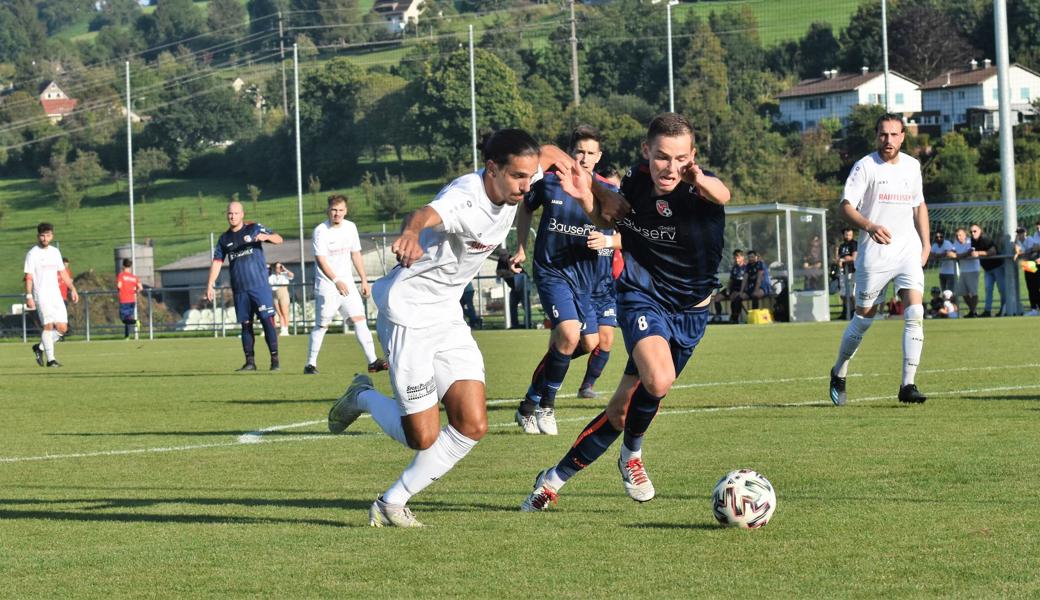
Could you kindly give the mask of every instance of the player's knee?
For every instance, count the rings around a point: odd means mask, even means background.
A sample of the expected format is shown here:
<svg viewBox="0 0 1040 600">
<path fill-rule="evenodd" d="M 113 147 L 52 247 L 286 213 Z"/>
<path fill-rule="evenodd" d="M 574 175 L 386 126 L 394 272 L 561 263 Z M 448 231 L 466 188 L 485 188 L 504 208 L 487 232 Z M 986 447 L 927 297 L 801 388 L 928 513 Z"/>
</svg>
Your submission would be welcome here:
<svg viewBox="0 0 1040 600">
<path fill-rule="evenodd" d="M 573 354 L 577 348 L 580 341 L 580 332 L 576 331 L 560 331 L 555 335 L 554 344 L 559 352 L 566 355 Z"/>
<path fill-rule="evenodd" d="M 488 428 L 487 419 L 481 419 L 476 422 L 465 423 L 460 427 L 455 428 L 465 437 L 475 441 L 479 441 L 487 434 Z"/>
<path fill-rule="evenodd" d="M 616 406 L 612 403 L 606 408 L 606 415 L 611 426 L 616 430 L 620 431 L 624 430 L 627 405 L 621 406 Z"/>
<path fill-rule="evenodd" d="M 55 328 L 59 333 L 63 335 L 67 332 L 68 328 L 67 324 L 65 323 L 56 323 Z"/>
<path fill-rule="evenodd" d="M 667 373 L 651 373 L 649 377 L 641 377 L 641 382 L 646 392 L 653 396 L 660 397 L 666 396 L 675 380 L 675 376 Z"/>
<path fill-rule="evenodd" d="M 921 325 L 924 317 L 924 309 L 922 304 L 914 304 L 907 307 L 904 311 L 904 320 L 909 324 Z"/>
<path fill-rule="evenodd" d="M 406 432 L 406 437 L 408 445 L 411 449 L 419 451 L 428 449 L 435 443 L 440 432 L 437 428 L 432 431 L 410 431 Z"/>
</svg>

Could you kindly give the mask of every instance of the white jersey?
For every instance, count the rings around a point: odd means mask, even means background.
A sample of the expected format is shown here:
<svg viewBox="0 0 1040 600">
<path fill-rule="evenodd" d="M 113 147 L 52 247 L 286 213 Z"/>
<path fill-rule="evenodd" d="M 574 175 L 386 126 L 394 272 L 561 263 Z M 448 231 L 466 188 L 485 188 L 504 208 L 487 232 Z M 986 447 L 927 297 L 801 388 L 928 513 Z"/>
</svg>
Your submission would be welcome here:
<svg viewBox="0 0 1040 600">
<path fill-rule="evenodd" d="M 970 257 L 960 259 L 959 264 L 960 272 L 978 272 L 981 268 L 980 263 L 978 258 L 974 258 Z M 970 237 L 968 237 L 963 243 L 956 240 L 952 242 L 955 252 L 960 255 L 970 252 L 973 249 Z"/>
<path fill-rule="evenodd" d="M 24 272 L 32 277 L 33 283 L 33 293 L 37 302 L 53 300 L 62 301 L 58 280 L 59 274 L 65 269 L 60 251 L 54 245 L 43 248 L 35 244 L 27 253 L 24 265 Z"/>
<path fill-rule="evenodd" d="M 856 270 L 887 270 L 911 257 L 920 258 L 923 249 L 921 239 L 915 225 L 913 210 L 923 202 L 922 180 L 920 165 L 916 159 L 901 152 L 895 165 L 886 162 L 875 152 L 857 161 L 846 182 L 843 197 L 869 221 L 883 226 L 890 232 L 892 240 L 889 244 L 877 244 L 865 230 L 860 237 L 859 252 L 856 262 Z"/>
<path fill-rule="evenodd" d="M 443 223 L 436 227 L 423 230 L 419 240 L 425 254 L 409 267 L 399 266 L 374 284 L 373 295 L 380 310 L 394 323 L 408 327 L 422 327 L 449 321 L 462 321 L 460 298 L 466 286 L 477 274 L 488 255 L 506 239 L 516 213 L 516 205 L 492 203 L 484 188 L 482 171 L 461 176 L 443 188 L 429 205 L 437 212 Z M 542 174 L 541 169 L 532 179 L 532 183 L 540 179 Z"/>
<path fill-rule="evenodd" d="M 942 275 L 954 275 L 956 271 L 955 259 L 945 258 L 939 258 L 940 267 L 939 272 Z M 949 251 L 955 250 L 953 244 L 948 240 L 944 239 L 941 245 L 937 243 L 933 242 L 931 246 L 931 253 L 944 256 Z"/>
<path fill-rule="evenodd" d="M 352 221 L 345 220 L 337 227 L 332 227 L 330 221 L 326 220 L 315 227 L 312 236 L 313 252 L 315 256 L 323 256 L 334 275 L 347 284 L 349 288 L 356 289 L 351 258 L 353 252 L 361 252 L 360 239 L 356 225 Z M 316 266 L 315 290 L 321 291 L 336 292 L 336 284 L 329 278 Z"/>
</svg>

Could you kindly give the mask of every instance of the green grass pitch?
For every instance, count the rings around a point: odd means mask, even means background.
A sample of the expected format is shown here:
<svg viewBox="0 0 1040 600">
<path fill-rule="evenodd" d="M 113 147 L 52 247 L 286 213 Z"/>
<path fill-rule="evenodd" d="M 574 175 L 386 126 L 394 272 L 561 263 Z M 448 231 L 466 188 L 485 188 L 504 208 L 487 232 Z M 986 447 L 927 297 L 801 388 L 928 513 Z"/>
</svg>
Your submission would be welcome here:
<svg viewBox="0 0 1040 600">
<path fill-rule="evenodd" d="M 425 530 L 369 529 L 366 510 L 413 456 L 381 433 L 367 416 L 340 437 L 325 433 L 325 412 L 364 360 L 352 335 L 327 335 L 316 376 L 302 376 L 306 336 L 282 338 L 283 372 L 231 373 L 242 361 L 237 338 L 65 343 L 57 348 L 62 370 L 37 368 L 27 344 L 0 344 L 0 596 L 16 598 L 75 597 L 619 597 L 730 597 L 743 592 L 779 597 L 1037 597 L 1040 506 L 1036 458 L 1040 453 L 1040 366 L 1028 340 L 1038 323 L 1026 318 L 926 323 L 926 346 L 918 382 L 931 398 L 922 406 L 902 406 L 895 400 L 901 362 L 901 321 L 874 324 L 850 370 L 848 407 L 829 406 L 825 385 L 843 325 L 712 326 L 648 433 L 643 454 L 659 495 L 641 506 L 624 496 L 615 465 L 616 448 L 564 487 L 554 511 L 526 515 L 517 510 L 538 470 L 554 463 L 605 401 L 573 398 L 586 361 L 573 365 L 558 403 L 560 436 L 523 436 L 512 422 L 513 408 L 546 344 L 546 331 L 476 333 L 487 363 L 490 433 L 454 471 L 413 499 L 412 505 Z M 778 509 L 769 525 L 758 532 L 719 528 L 711 515 L 709 493 L 721 474 L 738 467 L 754 468 L 770 478 L 778 492 Z M 598 388 L 607 392 L 616 383 L 626 357 L 618 345 Z M 260 366 L 267 364 L 259 339 Z M 385 373 L 375 383 L 386 391 Z"/>
</svg>

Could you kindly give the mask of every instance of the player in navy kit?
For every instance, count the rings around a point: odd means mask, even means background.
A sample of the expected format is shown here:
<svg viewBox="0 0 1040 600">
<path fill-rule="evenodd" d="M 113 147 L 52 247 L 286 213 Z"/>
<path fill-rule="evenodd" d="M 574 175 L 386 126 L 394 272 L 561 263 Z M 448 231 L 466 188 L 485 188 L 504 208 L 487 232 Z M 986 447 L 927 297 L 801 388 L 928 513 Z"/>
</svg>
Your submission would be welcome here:
<svg viewBox="0 0 1040 600">
<path fill-rule="evenodd" d="M 515 419 L 525 433 L 554 435 L 558 432 L 555 417 L 555 397 L 566 375 L 571 359 L 581 344 L 582 354 L 593 351 L 599 344 L 596 328 L 583 332 L 589 322 L 597 323 L 591 299 L 596 286 L 600 283 L 599 254 L 587 247 L 589 235 L 595 228 L 582 206 L 563 190 L 559 177 L 552 173 L 546 173 L 544 178 L 533 186 L 518 214 L 517 225 L 518 250 L 511 261 L 516 265 L 525 260 L 525 246 L 531 217 L 535 209 L 543 208 L 534 251 L 534 270 L 538 292 L 544 309 L 553 326 L 549 350 L 537 366 L 532 377 L 532 383 L 516 412 Z M 598 130 L 586 125 L 578 125 L 571 135 L 570 154 L 586 173 L 590 174 L 602 155 Z"/>
<path fill-rule="evenodd" d="M 278 344 L 278 333 L 274 323 L 275 314 L 272 293 L 268 278 L 268 272 L 262 246 L 263 242 L 281 244 L 283 240 L 281 236 L 260 224 L 244 221 L 244 211 L 240 202 L 231 202 L 228 206 L 226 215 L 230 228 L 221 235 L 215 248 L 206 291 L 207 299 L 212 302 L 215 298 L 214 286 L 219 275 L 224 261 L 228 261 L 231 285 L 237 317 L 242 326 L 241 340 L 245 356 L 245 363 L 238 371 L 255 371 L 253 319 L 254 314 L 259 318 L 271 356 L 271 371 L 279 371 Z"/>
<path fill-rule="evenodd" d="M 586 372 L 580 385 L 577 395 L 582 398 L 596 398 L 596 393 L 593 388 L 608 361 L 614 338 L 614 330 L 617 326 L 616 293 L 614 287 L 615 273 L 614 275 L 615 255 L 620 259 L 620 236 L 612 229 L 601 228 L 590 233 L 587 246 L 598 254 L 597 274 L 591 297 L 592 314 L 585 322 L 582 336 L 597 335 L 598 344 L 589 353 Z M 613 189 L 617 189 L 616 185 L 605 179 L 599 179 L 605 185 L 613 185 Z M 582 347 L 571 358 L 577 358 Z"/>
<path fill-rule="evenodd" d="M 642 151 L 648 162 L 634 167 L 622 183 L 620 195 L 597 184 L 580 200 L 597 224 L 603 227 L 615 220 L 622 237 L 625 266 L 616 284 L 620 324 L 630 357 L 625 373 L 605 411 L 591 421 L 559 463 L 537 475 L 533 492 L 522 502 L 521 511 L 542 511 L 557 500 L 557 492 L 569 478 L 595 461 L 623 433 L 624 437 L 618 464 L 626 494 L 640 502 L 650 501 L 656 494 L 642 461 L 641 442 L 660 404 L 704 333 L 712 291 L 718 285 L 716 275 L 722 252 L 725 219 L 724 206 L 731 194 L 721 181 L 696 165 L 692 126 L 682 115 L 666 112 L 652 119 Z"/>
</svg>

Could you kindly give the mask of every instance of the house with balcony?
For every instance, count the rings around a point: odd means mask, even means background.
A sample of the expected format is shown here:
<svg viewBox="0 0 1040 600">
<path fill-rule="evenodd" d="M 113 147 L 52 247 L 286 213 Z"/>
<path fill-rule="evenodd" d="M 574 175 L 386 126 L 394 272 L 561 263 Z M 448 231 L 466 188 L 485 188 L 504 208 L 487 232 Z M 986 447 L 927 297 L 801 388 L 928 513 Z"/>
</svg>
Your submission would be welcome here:
<svg viewBox="0 0 1040 600">
<path fill-rule="evenodd" d="M 381 16 L 387 21 L 387 28 L 392 32 L 399 32 L 409 25 L 417 25 L 420 14 L 425 10 L 425 0 L 376 0 L 371 11 Z"/>
<path fill-rule="evenodd" d="M 780 111 L 778 121 L 793 125 L 800 131 L 813 130 L 822 120 L 835 119 L 845 126 L 854 106 L 872 104 L 885 105 L 885 78 L 883 72 L 875 72 L 863 67 L 859 73 L 852 74 L 840 73 L 836 69 L 824 71 L 822 77 L 804 80 L 777 95 Z M 921 97 L 917 82 L 890 70 L 889 75 L 889 110 L 908 118 L 922 110 Z"/>
<path fill-rule="evenodd" d="M 61 121 L 65 116 L 73 111 L 78 103 L 78 100 L 69 98 L 63 90 L 53 81 L 44 87 L 39 96 L 41 105 L 47 117 L 55 124 Z"/>
<path fill-rule="evenodd" d="M 947 71 L 921 85 L 922 111 L 919 121 L 920 131 L 937 137 L 956 129 L 967 129 L 985 134 L 999 131 L 999 95 L 997 70 L 988 58 L 980 65 L 974 58 L 965 68 Z M 1010 84 L 1010 106 L 1012 113 L 1012 124 L 1016 125 L 1036 117 L 1036 109 L 1032 103 L 1040 96 L 1040 74 L 1018 64 L 1011 64 L 1008 69 Z"/>
</svg>

